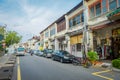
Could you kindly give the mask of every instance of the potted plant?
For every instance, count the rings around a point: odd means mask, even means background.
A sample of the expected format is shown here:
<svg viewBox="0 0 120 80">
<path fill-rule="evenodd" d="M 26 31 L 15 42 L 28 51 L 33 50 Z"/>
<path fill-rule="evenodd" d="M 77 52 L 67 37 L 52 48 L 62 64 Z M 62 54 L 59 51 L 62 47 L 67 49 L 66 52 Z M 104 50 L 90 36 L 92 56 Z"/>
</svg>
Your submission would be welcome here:
<svg viewBox="0 0 120 80">
<path fill-rule="evenodd" d="M 88 59 L 91 61 L 92 65 L 97 63 L 95 62 L 99 60 L 99 55 L 98 57 L 97 52 L 91 51 L 89 51 L 87 55 Z"/>
</svg>

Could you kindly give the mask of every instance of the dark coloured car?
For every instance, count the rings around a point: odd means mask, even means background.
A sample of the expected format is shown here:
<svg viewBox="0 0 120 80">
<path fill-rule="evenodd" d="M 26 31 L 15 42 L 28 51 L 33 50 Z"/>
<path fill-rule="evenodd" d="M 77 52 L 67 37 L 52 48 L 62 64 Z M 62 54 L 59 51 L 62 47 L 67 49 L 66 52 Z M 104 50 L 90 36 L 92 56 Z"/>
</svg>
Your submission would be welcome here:
<svg viewBox="0 0 120 80">
<path fill-rule="evenodd" d="M 52 56 L 52 59 L 55 60 L 62 62 L 60 63 L 67 62 L 72 62 L 72 60 L 74 56 L 69 53 L 69 52 L 62 50 L 57 50 L 56 52 L 55 50 Z"/>
<path fill-rule="evenodd" d="M 43 57 L 51 58 L 52 56 L 53 50 L 51 49 L 44 49 L 43 53 Z"/>
</svg>

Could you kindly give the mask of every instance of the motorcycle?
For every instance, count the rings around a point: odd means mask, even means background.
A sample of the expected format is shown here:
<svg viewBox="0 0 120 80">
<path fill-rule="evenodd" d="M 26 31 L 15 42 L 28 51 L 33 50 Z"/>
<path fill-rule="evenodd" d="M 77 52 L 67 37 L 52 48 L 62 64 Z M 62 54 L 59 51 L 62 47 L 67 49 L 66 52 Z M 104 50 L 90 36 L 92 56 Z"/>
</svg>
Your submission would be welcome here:
<svg viewBox="0 0 120 80">
<path fill-rule="evenodd" d="M 31 56 L 33 56 L 33 53 L 31 53 Z"/>
<path fill-rule="evenodd" d="M 73 65 L 76 65 L 81 66 L 82 65 L 81 58 L 75 57 L 73 57 L 72 62 Z"/>
</svg>

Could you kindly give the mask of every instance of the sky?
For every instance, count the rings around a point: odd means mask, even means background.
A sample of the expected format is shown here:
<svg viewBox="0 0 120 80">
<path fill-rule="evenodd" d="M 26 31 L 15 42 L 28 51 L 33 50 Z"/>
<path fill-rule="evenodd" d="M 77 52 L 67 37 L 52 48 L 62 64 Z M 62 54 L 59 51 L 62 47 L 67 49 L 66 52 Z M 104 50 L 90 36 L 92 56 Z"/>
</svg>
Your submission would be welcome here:
<svg viewBox="0 0 120 80">
<path fill-rule="evenodd" d="M 31 36 L 38 35 L 39 35 L 39 33 L 52 23 L 64 14 L 66 13 L 82 1 L 80 0 L 0 0 L 0 25 L 5 25 L 5 24 L 7 25 L 6 29 L 9 30 L 18 32 L 23 38 L 22 39 L 23 42 L 27 41 L 29 39 L 33 37 Z"/>
</svg>

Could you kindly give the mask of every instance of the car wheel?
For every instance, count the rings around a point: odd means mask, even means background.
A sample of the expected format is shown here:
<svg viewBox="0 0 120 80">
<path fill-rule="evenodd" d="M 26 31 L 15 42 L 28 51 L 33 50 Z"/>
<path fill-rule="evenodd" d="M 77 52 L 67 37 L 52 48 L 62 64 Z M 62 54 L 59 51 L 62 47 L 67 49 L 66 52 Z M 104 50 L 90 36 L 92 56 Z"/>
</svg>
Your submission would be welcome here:
<svg viewBox="0 0 120 80">
<path fill-rule="evenodd" d="M 61 57 L 60 61 L 62 64 L 64 62 L 62 58 Z"/>
<path fill-rule="evenodd" d="M 52 60 L 55 60 L 54 56 L 53 58 L 52 56 Z"/>
</svg>

